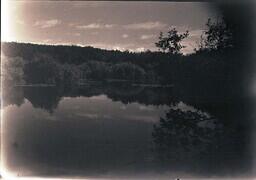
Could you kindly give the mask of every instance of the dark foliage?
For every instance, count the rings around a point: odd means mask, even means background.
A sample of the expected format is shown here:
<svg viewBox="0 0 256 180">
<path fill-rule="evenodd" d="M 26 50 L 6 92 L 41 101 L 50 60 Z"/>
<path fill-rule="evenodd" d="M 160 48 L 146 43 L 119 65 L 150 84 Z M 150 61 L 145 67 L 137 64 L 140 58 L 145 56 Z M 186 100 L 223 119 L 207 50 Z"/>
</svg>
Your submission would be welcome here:
<svg viewBox="0 0 256 180">
<path fill-rule="evenodd" d="M 159 40 L 156 44 L 155 42 L 156 47 L 157 47 L 164 52 L 167 52 L 173 54 L 179 54 L 181 49 L 185 47 L 186 46 L 181 45 L 181 41 L 187 37 L 188 37 L 189 34 L 187 30 L 185 33 L 179 34 L 178 35 L 178 31 L 174 28 L 173 28 L 168 31 L 167 36 L 164 36 L 162 32 L 160 33 Z"/>
<path fill-rule="evenodd" d="M 219 51 L 224 50 L 228 48 L 232 48 L 234 44 L 233 39 L 233 33 L 231 27 L 227 25 L 223 19 L 219 21 L 218 19 L 217 22 L 214 22 L 209 18 L 206 24 L 206 26 L 207 30 L 202 34 L 200 43 L 199 47 L 199 51 L 206 50 L 217 50 Z"/>
</svg>

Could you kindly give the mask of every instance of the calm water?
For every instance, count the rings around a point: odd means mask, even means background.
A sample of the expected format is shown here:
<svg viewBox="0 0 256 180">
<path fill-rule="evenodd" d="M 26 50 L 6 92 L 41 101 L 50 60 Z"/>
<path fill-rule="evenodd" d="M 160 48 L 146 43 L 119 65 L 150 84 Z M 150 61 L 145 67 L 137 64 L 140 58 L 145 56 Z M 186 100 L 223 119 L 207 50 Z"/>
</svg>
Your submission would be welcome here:
<svg viewBox="0 0 256 180">
<path fill-rule="evenodd" d="M 2 125 L 2 160 L 5 168 L 14 175 L 21 176 L 39 176 L 86 177 L 162 177 L 168 178 L 185 177 L 251 177 L 255 176 L 254 169 L 253 134 L 254 130 L 253 117 L 250 100 L 206 102 L 202 100 L 198 101 L 185 97 L 181 98 L 176 95 L 172 88 L 159 88 L 124 86 L 86 86 L 70 90 L 50 87 L 17 87 L 6 90 L 4 96 L 4 119 Z"/>
</svg>

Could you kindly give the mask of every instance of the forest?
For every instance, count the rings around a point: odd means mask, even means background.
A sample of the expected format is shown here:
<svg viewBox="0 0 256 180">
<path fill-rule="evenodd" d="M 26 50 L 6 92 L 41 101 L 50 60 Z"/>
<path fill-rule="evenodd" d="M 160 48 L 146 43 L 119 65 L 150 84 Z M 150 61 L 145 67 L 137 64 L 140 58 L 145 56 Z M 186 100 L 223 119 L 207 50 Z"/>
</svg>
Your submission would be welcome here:
<svg viewBox="0 0 256 180">
<path fill-rule="evenodd" d="M 43 45 L 26 43 L 6 42 L 2 42 L 3 62 L 3 72 L 2 72 L 4 84 L 17 86 L 22 85 L 48 85 L 69 88 L 93 82 L 111 83 L 118 82 L 123 82 L 140 85 L 174 86 L 181 93 L 189 93 L 191 97 L 198 95 L 212 97 L 234 97 L 242 93 L 241 88 L 242 74 L 245 68 L 247 53 L 245 49 L 249 50 L 236 35 L 236 29 L 232 24 L 228 24 L 225 20 L 214 22 L 210 18 L 206 24 L 206 29 L 202 35 L 200 43 L 197 49 L 192 54 L 184 55 L 180 51 L 185 47 L 181 45 L 182 40 L 189 36 L 189 32 L 181 33 L 174 28 L 169 30 L 166 34 L 160 32 L 159 41 L 154 44 L 160 49 L 156 52 L 149 51 L 141 52 L 136 52 L 112 50 L 105 50 L 92 47 L 69 46 L 59 45 Z"/>
</svg>

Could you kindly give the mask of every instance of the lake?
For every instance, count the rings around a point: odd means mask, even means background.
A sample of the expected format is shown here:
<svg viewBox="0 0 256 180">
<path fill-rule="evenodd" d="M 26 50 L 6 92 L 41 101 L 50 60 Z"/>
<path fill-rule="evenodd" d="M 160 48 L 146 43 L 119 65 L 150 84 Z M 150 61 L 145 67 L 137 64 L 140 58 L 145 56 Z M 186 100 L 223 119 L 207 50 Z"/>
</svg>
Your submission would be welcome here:
<svg viewBox="0 0 256 180">
<path fill-rule="evenodd" d="M 251 177 L 255 176 L 254 165 L 254 135 L 255 127 L 252 101 L 246 98 L 237 100 L 212 101 L 193 98 L 177 95 L 172 87 L 140 87 L 127 85 L 89 85 L 70 89 L 51 87 L 8 87 L 4 92 L 2 131 L 2 160 L 4 169 L 11 175 L 18 176 L 65 177 L 112 178 L 128 177 L 143 178 L 168 178 L 223 177 Z"/>
</svg>

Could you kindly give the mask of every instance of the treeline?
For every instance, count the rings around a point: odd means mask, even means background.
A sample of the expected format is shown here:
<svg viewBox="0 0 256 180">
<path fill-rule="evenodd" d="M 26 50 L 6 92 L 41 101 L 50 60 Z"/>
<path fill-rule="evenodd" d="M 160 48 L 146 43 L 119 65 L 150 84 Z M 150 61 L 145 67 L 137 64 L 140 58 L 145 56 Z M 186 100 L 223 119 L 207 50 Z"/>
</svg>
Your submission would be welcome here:
<svg viewBox="0 0 256 180">
<path fill-rule="evenodd" d="M 72 46 L 59 46 L 37 45 L 18 43 L 3 43 L 2 50 L 10 66 L 22 66 L 24 73 L 24 80 L 28 83 L 59 83 L 64 79 L 68 82 L 78 82 L 79 79 L 101 80 L 108 79 L 122 79 L 142 82 L 173 83 L 177 79 L 191 78 L 194 76 L 201 76 L 202 74 L 209 76 L 222 76 L 222 78 L 226 76 L 224 72 L 230 66 L 232 66 L 233 62 L 229 64 L 229 60 L 224 56 L 232 53 L 203 52 L 199 52 L 188 56 L 176 55 L 160 52 L 144 52 L 138 53 L 100 50 L 95 48 L 80 47 Z M 13 58 L 17 61 L 24 61 L 19 63 L 17 62 L 10 62 Z M 91 58 L 94 53 L 95 57 Z"/>
<path fill-rule="evenodd" d="M 157 83 L 169 83 L 170 69 L 166 69 L 168 63 L 174 64 L 176 59 L 165 53 L 159 52 L 145 52 L 139 53 L 115 51 L 110 51 L 89 47 L 65 46 L 35 45 L 37 44 L 9 43 L 2 43 L 2 50 L 6 58 L 6 61 L 12 61 L 11 58 L 19 57 L 19 60 L 23 61 L 24 79 L 27 84 L 36 83 L 60 84 L 65 83 L 77 83 L 82 80 L 92 80 L 103 81 L 108 79 L 127 80 L 136 82 Z M 170 61 L 170 59 L 175 59 L 174 61 Z"/>
<path fill-rule="evenodd" d="M 101 50 L 93 48 L 70 46 L 59 46 L 37 45 L 18 43 L 3 43 L 2 50 L 4 56 L 3 60 L 5 77 L 7 84 L 15 85 L 30 84 L 50 84 L 68 87 L 74 86 L 92 81 L 109 81 L 114 80 L 127 81 L 135 83 L 150 84 L 174 84 L 181 96 L 189 93 L 193 96 L 209 96 L 213 97 L 230 95 L 235 96 L 240 92 L 237 82 L 240 78 L 240 72 L 242 64 L 238 55 L 232 48 L 227 49 L 223 52 L 217 51 L 199 51 L 193 54 L 186 56 L 178 54 L 172 54 L 160 52 L 145 52 L 137 53 Z M 82 59 L 76 59 L 78 51 Z M 94 50 L 98 53 L 90 54 Z M 96 56 L 91 60 L 92 54 Z M 74 62 L 71 60 L 74 55 Z M 59 58 L 63 56 L 63 59 Z"/>
<path fill-rule="evenodd" d="M 48 54 L 36 54 L 33 59 L 28 60 L 23 58 L 25 56 L 4 56 L 3 60 L 5 68 L 5 79 L 10 82 L 14 84 L 50 84 L 59 85 L 63 84 L 70 85 L 74 85 L 88 81 L 97 81 L 116 80 L 123 81 L 125 80 L 135 82 L 159 82 L 158 78 L 155 71 L 151 68 L 146 68 L 131 62 L 124 62 L 109 63 L 99 60 L 89 60 L 77 65 L 75 64 L 61 63 Z"/>
<path fill-rule="evenodd" d="M 24 77 L 24 81 L 28 84 L 38 83 L 59 84 L 64 84 L 77 83 L 81 80 L 94 80 L 119 79 L 147 83 L 153 83 L 170 84 L 193 79 L 195 81 L 202 81 L 202 77 L 206 80 L 231 80 L 239 69 L 240 63 L 236 53 L 231 49 L 227 49 L 225 52 L 213 51 L 201 51 L 187 56 L 172 54 L 161 52 L 147 52 L 135 53 L 131 52 L 109 51 L 88 47 L 66 46 L 57 46 L 16 43 L 2 43 L 2 51 L 5 57 L 5 62 L 10 67 L 14 67 L 13 70 L 24 69 L 17 72 Z"/>
<path fill-rule="evenodd" d="M 240 36 L 236 36 L 238 29 L 224 21 L 213 22 L 209 19 L 206 25 L 207 29 L 202 35 L 200 44 L 193 54 L 184 56 L 180 50 L 185 47 L 180 42 L 189 36 L 189 32 L 179 33 L 175 28 L 171 29 L 165 34 L 161 32 L 159 37 L 159 41 L 155 43 L 160 52 L 153 52 L 149 51 L 137 53 L 127 51 L 123 52 L 115 50 L 106 50 L 90 47 L 41 45 L 21 43 L 9 42 L 2 43 L 2 51 L 4 55 L 4 80 L 10 84 L 50 84 L 69 87 L 93 81 L 126 81 L 134 83 L 149 84 L 171 84 L 175 86 L 177 90 L 181 95 L 190 93 L 193 97 L 202 96 L 215 97 L 236 96 L 240 93 L 246 82 L 244 75 L 249 64 L 250 44 L 240 43 Z"/>
</svg>

